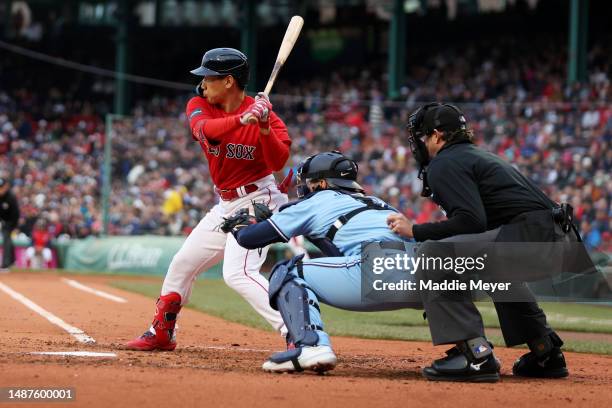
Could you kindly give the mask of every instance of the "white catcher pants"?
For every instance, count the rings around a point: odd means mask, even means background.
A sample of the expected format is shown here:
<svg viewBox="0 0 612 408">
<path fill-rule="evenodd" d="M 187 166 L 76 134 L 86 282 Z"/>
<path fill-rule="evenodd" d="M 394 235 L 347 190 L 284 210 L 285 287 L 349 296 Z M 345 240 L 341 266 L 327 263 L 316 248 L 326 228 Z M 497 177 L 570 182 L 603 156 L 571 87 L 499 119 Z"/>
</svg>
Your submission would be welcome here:
<svg viewBox="0 0 612 408">
<path fill-rule="evenodd" d="M 259 272 L 268 252 L 268 246 L 262 250 L 249 250 L 240 246 L 231 233 L 224 234 L 219 227 L 225 217 L 232 215 L 239 209 L 249 207 L 252 213 L 251 201 L 262 202 L 269 206 L 272 211 L 276 212 L 280 206 L 288 201 L 287 195 L 281 193 L 278 189 L 274 177 L 270 175 L 255 182 L 260 189 L 232 201 L 221 201 L 210 210 L 189 235 L 172 260 L 162 286 L 161 294 L 166 295 L 172 292 L 180 294 L 183 306 L 188 302 L 194 282 L 198 275 L 223 260 L 223 277 L 226 284 L 237 292 L 264 318 L 269 322 L 274 329 L 282 333 L 286 332 L 283 321 L 279 313 L 270 307 L 268 296 L 268 281 Z"/>
</svg>

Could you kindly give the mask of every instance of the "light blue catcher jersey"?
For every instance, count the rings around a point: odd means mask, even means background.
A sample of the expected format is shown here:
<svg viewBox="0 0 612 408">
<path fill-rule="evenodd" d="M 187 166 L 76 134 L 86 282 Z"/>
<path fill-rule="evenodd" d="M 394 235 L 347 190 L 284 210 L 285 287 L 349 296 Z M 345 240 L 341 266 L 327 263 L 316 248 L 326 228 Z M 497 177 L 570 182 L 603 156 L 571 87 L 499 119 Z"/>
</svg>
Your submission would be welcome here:
<svg viewBox="0 0 612 408">
<path fill-rule="evenodd" d="M 364 207 L 365 203 L 353 198 L 349 195 L 332 190 L 323 190 L 302 201 L 290 206 L 275 214 L 268 220 L 286 242 L 292 237 L 302 235 L 313 238 L 324 238 L 333 224 L 342 216 L 357 208 Z M 386 222 L 387 217 L 396 211 L 390 210 L 373 210 L 365 210 L 352 218 L 338 230 L 333 240 L 334 245 L 346 256 L 361 254 L 361 246 L 362 242 L 381 241 L 402 241 L 404 240 L 389 229 Z M 387 204 L 375 197 L 366 197 L 378 203 Z"/>
</svg>

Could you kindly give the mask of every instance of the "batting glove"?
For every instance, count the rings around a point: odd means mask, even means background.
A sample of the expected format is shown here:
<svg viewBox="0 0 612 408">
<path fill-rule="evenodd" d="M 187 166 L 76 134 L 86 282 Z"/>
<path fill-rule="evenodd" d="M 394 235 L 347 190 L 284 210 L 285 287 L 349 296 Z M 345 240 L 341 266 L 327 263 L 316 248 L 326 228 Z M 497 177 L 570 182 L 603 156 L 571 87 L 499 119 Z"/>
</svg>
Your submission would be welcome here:
<svg viewBox="0 0 612 408">
<path fill-rule="evenodd" d="M 262 113 L 262 109 L 259 107 L 254 103 L 247 108 L 247 110 L 242 113 L 240 117 L 240 123 L 243 125 L 247 125 L 254 119 L 258 121 L 260 120 Z"/>
<path fill-rule="evenodd" d="M 269 104 L 270 102 L 270 98 L 269 100 L 268 94 L 267 96 L 264 92 L 260 92 L 255 96 L 255 100 L 257 101 L 261 99 L 265 99 Z"/>
<path fill-rule="evenodd" d="M 253 118 L 257 119 L 253 113 L 249 108 L 247 111 L 243 112 L 240 116 L 240 121 L 241 125 L 245 126 L 248 125 L 251 119 L 252 118 Z"/>
<path fill-rule="evenodd" d="M 261 93 L 256 97 L 256 101 L 255 103 L 262 112 L 261 117 L 259 120 L 259 126 L 261 130 L 269 130 L 270 126 L 269 121 L 269 116 L 272 109 L 272 105 L 266 95 Z"/>
</svg>

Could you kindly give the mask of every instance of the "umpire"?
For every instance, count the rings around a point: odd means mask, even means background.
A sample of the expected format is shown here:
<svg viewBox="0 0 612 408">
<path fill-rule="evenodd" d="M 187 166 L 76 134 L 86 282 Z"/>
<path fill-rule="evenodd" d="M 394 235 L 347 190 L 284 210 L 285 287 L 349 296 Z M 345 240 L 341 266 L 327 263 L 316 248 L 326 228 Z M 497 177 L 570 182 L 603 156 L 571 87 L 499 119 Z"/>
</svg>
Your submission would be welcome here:
<svg viewBox="0 0 612 408">
<path fill-rule="evenodd" d="M 10 185 L 9 181 L 3 178 L 0 178 L 0 222 L 2 229 L 3 255 L 1 268 L 4 270 L 8 269 L 15 261 L 15 249 L 11 237 L 11 232 L 17 227 L 20 215 L 17 199 L 13 192 L 10 189 Z"/>
<path fill-rule="evenodd" d="M 404 216 L 395 214 L 388 217 L 389 227 L 402 236 L 413 238 L 417 241 L 440 240 L 447 242 L 547 242 L 555 240 L 553 231 L 559 230 L 551 214 L 558 206 L 517 170 L 497 156 L 474 146 L 464 115 L 457 107 L 448 104 L 430 103 L 420 108 L 410 116 L 408 126 L 410 148 L 421 169 L 420 176 L 423 180 L 422 196 L 429 197 L 444 209 L 448 217 L 445 221 L 415 225 Z M 500 364 L 493 354 L 492 345 L 486 340 L 481 316 L 471 299 L 462 298 L 458 301 L 433 301 L 423 290 L 422 297 L 434 345 L 455 344 L 446 357 L 436 360 L 422 371 L 429 380 L 494 382 L 499 379 Z M 518 376 L 549 378 L 567 377 L 568 372 L 561 348 L 563 341 L 549 326 L 545 315 L 526 285 L 517 285 L 515 292 L 522 302 L 494 302 L 506 345 L 511 346 L 527 343 L 530 351 L 514 363 L 513 373 Z"/>
</svg>

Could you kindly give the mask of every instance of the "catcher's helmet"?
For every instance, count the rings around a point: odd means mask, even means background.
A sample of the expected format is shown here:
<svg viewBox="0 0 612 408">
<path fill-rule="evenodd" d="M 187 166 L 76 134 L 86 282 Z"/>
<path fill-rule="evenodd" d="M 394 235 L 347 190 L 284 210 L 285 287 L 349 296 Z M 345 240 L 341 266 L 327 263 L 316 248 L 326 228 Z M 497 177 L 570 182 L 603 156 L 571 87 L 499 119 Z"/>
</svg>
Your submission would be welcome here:
<svg viewBox="0 0 612 408">
<path fill-rule="evenodd" d="M 358 167 L 357 163 L 337 151 L 316 154 L 309 157 L 297 168 L 297 189 L 298 197 L 302 197 L 310 192 L 310 190 L 306 182 L 308 180 L 315 180 L 326 179 L 330 189 L 336 189 L 347 190 L 351 192 L 364 192 L 363 188 L 356 181 L 358 171 Z"/>
<path fill-rule="evenodd" d="M 225 76 L 230 75 L 234 77 L 240 87 L 244 88 L 248 82 L 249 78 L 249 66 L 247 57 L 241 52 L 232 48 L 216 48 L 208 51 L 203 55 L 201 66 L 189 72 L 199 76 Z"/>
</svg>

